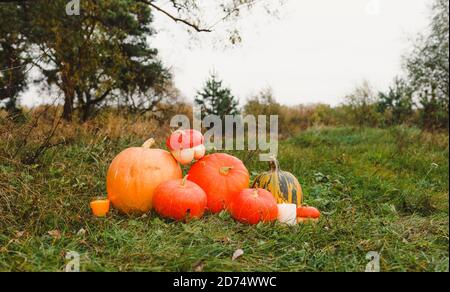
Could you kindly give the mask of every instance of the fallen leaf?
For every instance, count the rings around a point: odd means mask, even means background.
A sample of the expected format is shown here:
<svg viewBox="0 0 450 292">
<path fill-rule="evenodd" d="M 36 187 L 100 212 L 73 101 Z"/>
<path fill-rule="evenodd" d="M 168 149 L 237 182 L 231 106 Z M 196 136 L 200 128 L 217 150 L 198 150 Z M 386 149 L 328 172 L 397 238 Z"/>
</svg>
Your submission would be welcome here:
<svg viewBox="0 0 450 292">
<path fill-rule="evenodd" d="M 232 261 L 234 261 L 243 255 L 244 255 L 244 251 L 241 249 L 239 249 L 235 251 L 232 258 Z"/>
<path fill-rule="evenodd" d="M 223 237 L 218 240 L 222 243 L 225 243 L 226 244 L 231 242 L 232 240 L 228 237 Z"/>
<path fill-rule="evenodd" d="M 58 230 L 51 230 L 53 231 L 48 231 L 48 235 L 49 235 L 54 238 L 56 239 L 60 239 L 61 237 L 61 232 Z"/>
<path fill-rule="evenodd" d="M 205 265 L 203 260 L 201 260 L 194 264 L 193 269 L 194 272 L 202 272 Z"/>
<path fill-rule="evenodd" d="M 83 228 L 82 228 L 77 232 L 77 236 L 84 236 L 86 234 L 86 230 Z"/>
<path fill-rule="evenodd" d="M 19 244 L 20 243 L 19 240 L 15 239 L 11 239 L 8 243 L 7 245 L 14 244 Z"/>
</svg>

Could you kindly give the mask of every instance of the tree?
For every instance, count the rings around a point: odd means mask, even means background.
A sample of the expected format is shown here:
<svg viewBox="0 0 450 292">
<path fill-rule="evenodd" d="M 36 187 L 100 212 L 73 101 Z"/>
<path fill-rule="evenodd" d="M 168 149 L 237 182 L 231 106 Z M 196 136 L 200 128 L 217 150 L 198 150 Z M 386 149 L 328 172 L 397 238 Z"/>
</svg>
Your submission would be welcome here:
<svg viewBox="0 0 450 292">
<path fill-rule="evenodd" d="M 196 32 L 212 32 L 219 23 L 238 19 L 244 10 L 249 11 L 259 0 L 225 0 L 213 1 L 181 0 L 169 0 L 164 3 L 154 0 L 135 0 L 81 1 L 81 15 L 66 15 L 67 0 L 24 0 L 20 1 L 0 0 L 0 3 L 14 3 L 10 5 L 24 8 L 18 18 L 27 20 L 21 32 L 25 36 L 30 49 L 26 52 L 38 61 L 32 64 L 38 66 L 42 74 L 41 81 L 51 88 L 57 87 L 64 96 L 63 117 L 68 121 L 72 120 L 74 110 L 79 110 L 82 121 L 88 119 L 95 108 L 124 96 L 127 101 L 134 101 L 135 97 L 143 100 L 147 96 L 149 100 L 142 103 L 152 108 L 161 100 L 160 89 L 168 87 L 164 83 L 168 82 L 171 76 L 157 59 L 157 51 L 149 47 L 147 38 L 153 34 L 151 27 L 152 17 L 155 13 L 160 13 Z M 230 28 L 230 40 L 234 43 L 240 40 L 237 30 Z M 266 4 L 265 9 L 272 12 L 271 5 Z M 8 23 L 15 24 L 14 17 Z"/>
<path fill-rule="evenodd" d="M 147 5 L 154 11 L 162 14 L 168 17 L 176 23 L 181 23 L 191 30 L 202 33 L 205 32 L 212 32 L 218 24 L 225 22 L 231 22 L 241 17 L 244 11 L 251 12 L 249 11 L 262 1 L 258 0 L 219 0 L 215 1 L 197 0 L 171 0 L 167 1 L 163 4 L 156 0 L 134 0 L 137 2 Z M 276 14 L 278 7 L 286 0 L 277 0 L 279 1 L 267 2 L 264 3 L 264 11 L 269 14 Z M 229 28 L 230 36 L 229 38 L 231 42 L 235 43 L 241 40 L 239 32 L 236 28 Z M 43 0 L 0 0 L 0 3 L 18 3 L 25 4 L 38 2 Z M 211 14 L 220 16 L 213 22 L 208 24 L 206 16 Z"/>
<path fill-rule="evenodd" d="M 286 0 L 272 1 L 267 1 L 263 3 L 259 0 L 217 0 L 213 1 L 207 0 L 170 0 L 163 4 L 155 0 L 137 0 L 148 5 L 154 10 L 172 19 L 174 22 L 183 24 L 191 31 L 202 33 L 206 33 L 213 32 L 220 23 L 230 23 L 235 21 L 244 15 L 244 12 L 249 12 L 259 4 L 264 4 L 264 11 L 270 14 L 276 13 L 277 7 Z M 238 30 L 231 25 L 228 29 L 229 39 L 233 44 L 242 41 Z M 212 14 L 215 18 L 210 18 Z"/>
<path fill-rule="evenodd" d="M 223 86 L 223 81 L 219 80 L 218 79 L 214 73 L 206 83 L 204 88 L 198 92 L 197 96 L 195 99 L 195 103 L 200 106 L 202 112 L 202 116 L 210 115 L 214 115 L 219 116 L 223 121 L 226 115 L 235 115 L 239 114 L 238 106 L 239 104 L 235 97 L 232 95 L 231 90 Z"/>
<path fill-rule="evenodd" d="M 143 115 L 150 112 L 155 119 L 161 116 L 168 118 L 168 107 L 173 106 L 179 101 L 180 92 L 179 91 L 170 80 L 145 92 L 141 92 L 137 87 L 133 86 L 126 90 L 124 90 L 120 98 L 116 101 L 120 108 L 123 108 L 134 114 Z"/>
<path fill-rule="evenodd" d="M 376 110 L 377 101 L 377 97 L 368 81 L 364 81 L 361 85 L 357 86 L 353 92 L 349 95 L 345 97 L 346 103 L 346 107 L 348 110 L 349 120 L 354 124 L 360 126 L 371 126 L 371 127 L 379 125 L 379 116 Z"/>
<path fill-rule="evenodd" d="M 64 104 L 63 117 L 70 122 L 75 108 L 80 109 L 80 117 L 82 121 L 87 120 L 96 106 L 106 102 L 115 94 L 120 96 L 123 91 L 128 94 L 138 92 L 142 94 L 170 78 L 170 74 L 163 67 L 157 58 L 157 50 L 150 48 L 147 39 L 153 32 L 150 26 L 152 20 L 150 8 L 146 5 L 132 0 L 91 1 L 80 1 L 83 13 L 79 16 L 67 16 L 63 12 L 68 1 L 62 0 L 40 1 L 32 4 L 33 8 L 28 17 L 32 20 L 28 24 L 33 28 L 29 34 L 29 40 L 39 48 L 39 54 L 44 56 L 45 64 L 39 66 L 43 75 L 43 80 L 50 86 L 56 85 L 64 95 Z"/>
<path fill-rule="evenodd" d="M 422 124 L 426 129 L 441 128 L 448 128 L 449 118 L 449 0 L 433 0 L 431 23 L 428 34 L 420 35 L 417 39 L 412 52 L 406 59 L 405 65 L 409 81 L 419 102 L 419 106 L 422 118 Z"/>
<path fill-rule="evenodd" d="M 387 119 L 388 125 L 395 125 L 402 124 L 408 121 L 411 117 L 414 111 L 414 102 L 412 97 L 413 91 L 404 79 L 396 77 L 393 84 L 389 89 L 387 93 L 380 92 L 379 95 L 378 110 L 382 113 L 389 116 Z"/>
<path fill-rule="evenodd" d="M 27 81 L 27 65 L 29 61 L 26 55 L 26 51 L 28 48 L 23 32 L 24 24 L 22 16 L 22 6 L 10 3 L 0 5 L 0 101 L 3 102 L 6 109 L 11 115 L 15 115 L 20 112 L 17 105 L 17 99 L 20 93 L 26 89 Z"/>
<path fill-rule="evenodd" d="M 248 100 L 244 107 L 244 112 L 247 114 L 251 114 L 256 116 L 261 115 L 269 116 L 272 115 L 279 115 L 281 110 L 281 106 L 276 100 L 273 93 L 271 87 L 266 89 L 262 90 L 259 94 Z"/>
</svg>

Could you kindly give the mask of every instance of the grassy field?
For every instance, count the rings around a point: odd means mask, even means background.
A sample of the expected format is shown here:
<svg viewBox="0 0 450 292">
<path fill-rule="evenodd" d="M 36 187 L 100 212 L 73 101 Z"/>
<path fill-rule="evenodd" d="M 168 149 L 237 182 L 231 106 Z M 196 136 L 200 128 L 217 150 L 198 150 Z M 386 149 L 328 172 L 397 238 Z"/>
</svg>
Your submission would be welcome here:
<svg viewBox="0 0 450 292">
<path fill-rule="evenodd" d="M 381 253 L 381 271 L 449 271 L 449 143 L 448 135 L 422 133 L 418 130 L 409 128 L 375 129 L 329 128 L 309 130 L 281 143 L 279 157 L 282 168 L 295 174 L 303 185 L 306 195 L 306 202 L 321 209 L 324 217 L 319 224 L 288 227 L 275 224 L 249 227 L 234 222 L 228 214 L 208 215 L 202 220 L 183 224 L 163 220 L 152 214 L 137 218 L 129 218 L 114 213 L 105 219 L 94 219 L 89 209 L 89 200 L 105 194 L 105 175 L 108 165 L 116 154 L 128 146 L 140 144 L 148 135 L 149 128 L 117 129 L 106 121 L 100 126 L 84 126 L 79 129 L 66 126 L 59 134 L 64 143 L 54 145 L 29 164 L 22 163 L 28 155 L 39 150 L 39 143 L 33 142 L 46 132 L 27 135 L 27 128 L 9 131 L 4 123 L 0 141 L 0 271 L 62 271 L 67 261 L 64 256 L 70 251 L 81 253 L 81 270 L 86 271 L 364 271 L 367 264 L 366 254 L 372 250 Z M 268 168 L 266 164 L 258 162 L 255 157 L 247 165 L 253 176 Z M 240 247 L 246 253 L 235 261 L 231 259 L 233 252 Z M 242 153 L 233 153 L 241 157 Z"/>
</svg>

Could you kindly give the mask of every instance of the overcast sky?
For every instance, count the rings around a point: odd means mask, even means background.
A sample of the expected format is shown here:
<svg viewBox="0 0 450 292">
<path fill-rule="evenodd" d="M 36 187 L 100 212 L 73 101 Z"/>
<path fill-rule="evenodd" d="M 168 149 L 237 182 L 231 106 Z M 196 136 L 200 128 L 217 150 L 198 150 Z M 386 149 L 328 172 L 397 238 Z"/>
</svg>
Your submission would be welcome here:
<svg viewBox="0 0 450 292">
<path fill-rule="evenodd" d="M 157 23 L 162 29 L 154 43 L 160 49 L 160 53 L 165 63 L 173 68 L 176 84 L 187 97 L 192 98 L 208 76 L 211 71 L 215 70 L 237 97 L 243 100 L 265 87 L 271 87 L 279 101 L 286 104 L 321 102 L 335 104 L 358 83 L 365 79 L 369 80 L 375 87 L 381 89 L 387 87 L 394 76 L 401 73 L 401 55 L 410 47 L 409 38 L 427 26 L 427 8 L 429 1 L 423 0 L 287 0 L 278 20 L 261 13 L 254 13 L 241 24 L 244 43 L 239 46 L 225 50 L 219 46 L 210 46 L 210 42 L 200 45 L 187 46 L 188 38 L 180 29 L 174 29 L 174 25 L 158 16 Z M 216 34 L 221 34 L 225 30 L 218 26 Z"/>
<path fill-rule="evenodd" d="M 360 82 L 365 79 L 369 80 L 376 89 L 383 89 L 387 87 L 394 76 L 401 73 L 401 56 L 410 46 L 410 38 L 425 28 L 427 24 L 429 0 L 286 0 L 286 4 L 281 10 L 278 18 L 268 16 L 258 9 L 239 23 L 244 43 L 233 47 L 221 45 L 217 40 L 226 39 L 225 25 L 218 25 L 215 32 L 206 36 L 197 35 L 198 41 L 192 40 L 182 25 L 173 23 L 164 16 L 158 15 L 154 22 L 159 34 L 150 41 L 160 50 L 160 55 L 164 63 L 172 69 L 176 85 L 188 100 L 193 100 L 196 91 L 202 87 L 209 74 L 214 70 L 223 79 L 225 83 L 242 102 L 252 95 L 264 88 L 271 87 L 278 101 L 288 105 L 321 102 L 335 105 L 342 101 L 343 96 L 354 88 Z M 36 96 L 29 92 L 23 100 L 25 104 L 30 104 L 30 96 Z"/>
</svg>

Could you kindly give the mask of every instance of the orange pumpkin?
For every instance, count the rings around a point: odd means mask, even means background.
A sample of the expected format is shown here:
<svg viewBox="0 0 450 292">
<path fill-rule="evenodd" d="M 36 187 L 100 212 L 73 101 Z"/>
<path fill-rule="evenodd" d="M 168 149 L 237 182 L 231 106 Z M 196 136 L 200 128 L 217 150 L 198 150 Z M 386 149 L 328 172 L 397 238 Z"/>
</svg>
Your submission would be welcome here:
<svg viewBox="0 0 450 292">
<path fill-rule="evenodd" d="M 315 222 L 319 220 L 321 216 L 321 215 L 320 211 L 316 208 L 307 206 L 302 206 L 304 207 L 299 207 L 297 210 L 297 222 L 302 223 L 307 222 L 311 222 L 309 221 Z"/>
<path fill-rule="evenodd" d="M 146 213 L 152 209 L 153 195 L 155 190 L 160 183 L 170 180 L 182 178 L 182 171 L 179 165 L 169 152 L 159 149 L 149 149 L 154 145 L 154 140 L 150 139 L 141 147 L 136 147 L 127 149 L 122 152 L 114 159 L 109 168 L 107 175 L 107 188 L 108 198 L 116 209 L 125 214 L 141 214 Z"/>
<path fill-rule="evenodd" d="M 278 216 L 278 206 L 276 201 L 272 194 L 266 190 L 262 189 L 246 189 L 231 197 L 229 209 L 232 216 L 236 220 L 242 223 L 254 225 L 260 222 L 271 222 L 276 220 Z"/>
<path fill-rule="evenodd" d="M 205 156 L 191 167 L 188 179 L 201 187 L 206 193 L 208 202 L 207 206 L 210 211 L 214 213 L 218 213 L 223 210 L 228 206 L 229 199 L 233 194 L 238 193 L 249 186 L 250 179 L 248 170 L 242 162 L 242 161 L 237 158 L 227 154 L 218 153 Z"/>
<path fill-rule="evenodd" d="M 153 201 L 155 210 L 160 216 L 179 221 L 187 220 L 190 218 L 194 218 L 198 219 L 202 217 L 206 208 L 207 202 L 207 198 L 205 192 L 196 184 L 190 181 L 187 181 L 185 177 L 183 180 L 170 180 L 159 185 L 155 191 Z"/>
</svg>

